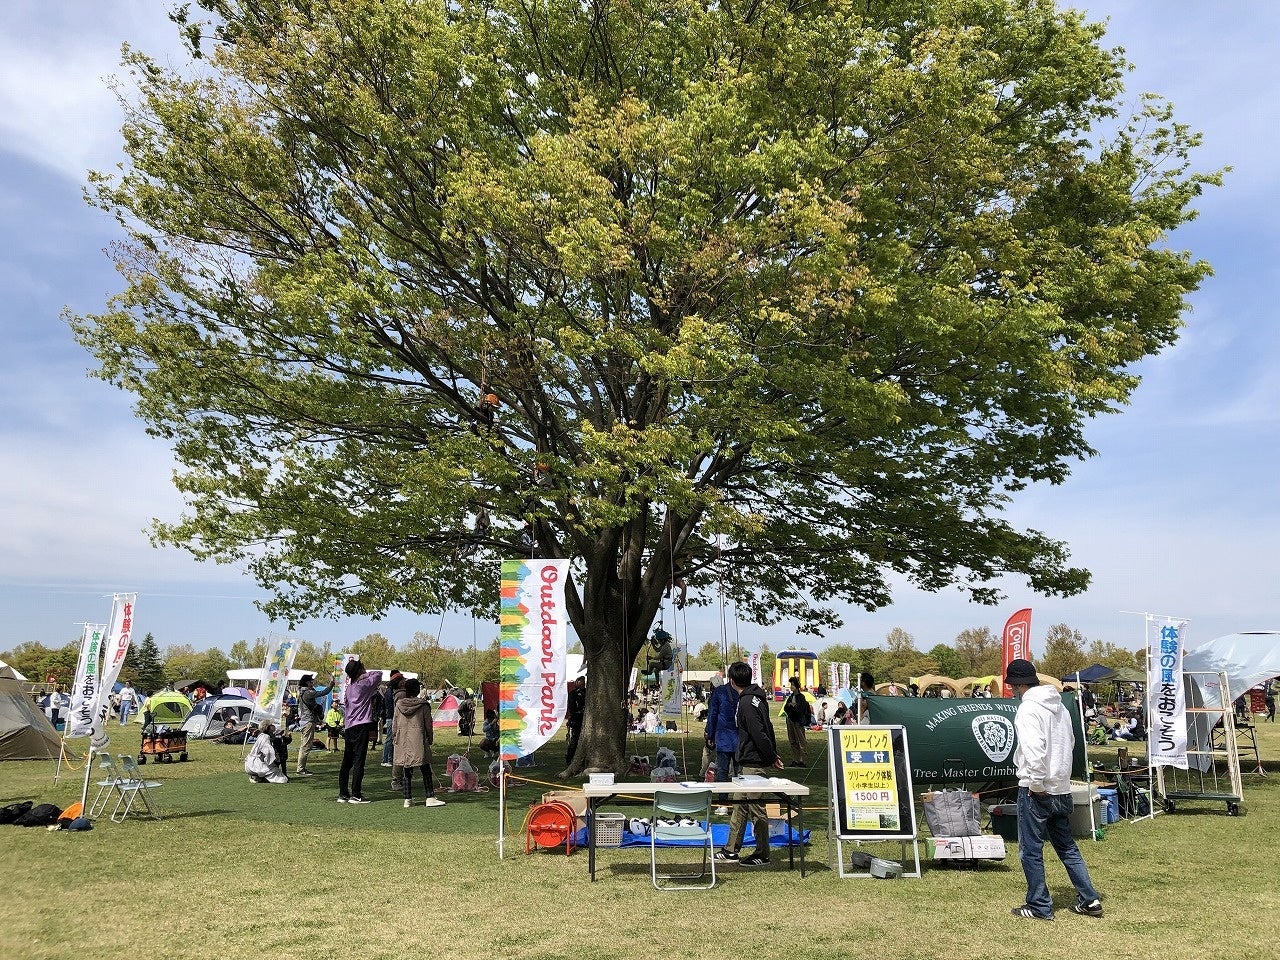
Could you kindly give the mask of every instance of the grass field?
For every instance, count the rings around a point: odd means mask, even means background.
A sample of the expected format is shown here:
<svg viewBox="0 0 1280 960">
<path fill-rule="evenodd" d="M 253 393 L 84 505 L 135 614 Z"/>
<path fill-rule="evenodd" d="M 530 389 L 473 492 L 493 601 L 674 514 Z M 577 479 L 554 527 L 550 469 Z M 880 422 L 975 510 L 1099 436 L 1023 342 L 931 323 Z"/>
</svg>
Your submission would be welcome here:
<svg viewBox="0 0 1280 960">
<path fill-rule="evenodd" d="M 647 850 L 602 851 L 598 882 L 589 883 L 585 853 L 526 852 L 520 827 L 526 810 L 548 787 L 532 783 L 513 786 L 504 860 L 497 852 L 498 792 L 445 795 L 446 807 L 405 809 L 373 753 L 365 782 L 369 806 L 335 804 L 337 755 L 322 754 L 310 764 L 317 777 L 281 785 L 251 785 L 241 771 L 242 748 L 192 742 L 190 762 L 145 766 L 146 775 L 160 779 L 163 820 L 100 821 L 85 834 L 0 826 L 0 879 L 6 892 L 0 931 L 0 955 L 8 960 L 63 958 L 312 957 L 370 960 L 418 955 L 450 958 L 719 958 L 727 955 L 916 958 L 1135 958 L 1169 960 L 1276 957 L 1280 882 L 1272 842 L 1280 825 L 1280 764 L 1266 763 L 1271 776 L 1245 775 L 1245 816 L 1229 817 L 1223 804 L 1182 803 L 1175 814 L 1110 826 L 1101 842 L 1081 842 L 1096 886 L 1105 894 L 1105 918 L 1078 918 L 1064 909 L 1074 900 L 1064 873 L 1049 853 L 1049 879 L 1060 913 L 1053 924 L 1010 917 L 1025 889 L 1014 846 L 1007 861 L 967 870 L 927 866 L 923 878 L 903 880 L 840 879 L 828 865 L 823 833 L 826 766 L 799 772 L 815 791 L 805 823 L 816 830 L 806 879 L 785 869 L 783 856 L 761 872 L 729 867 L 711 892 L 657 893 L 649 883 Z M 26 798 L 66 805 L 78 799 L 81 773 L 65 771 L 55 787 L 53 762 L 0 763 L 0 805 Z M 1280 724 L 1258 726 L 1263 758 L 1280 757 Z M 520 772 L 553 783 L 560 744 L 549 746 L 545 766 Z M 112 727 L 112 751 L 137 751 L 139 733 Z M 462 743 L 447 733 L 436 746 L 436 769 Z M 689 739 L 689 764 L 697 765 L 697 737 Z M 1115 759 L 1115 748 L 1097 749 L 1095 759 Z"/>
</svg>

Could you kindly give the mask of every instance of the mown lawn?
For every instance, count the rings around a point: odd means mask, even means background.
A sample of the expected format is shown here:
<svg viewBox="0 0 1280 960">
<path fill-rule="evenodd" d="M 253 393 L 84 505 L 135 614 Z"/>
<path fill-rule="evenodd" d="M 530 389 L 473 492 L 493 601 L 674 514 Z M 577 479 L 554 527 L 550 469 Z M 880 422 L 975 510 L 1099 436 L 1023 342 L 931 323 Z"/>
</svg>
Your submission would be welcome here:
<svg viewBox="0 0 1280 960">
<path fill-rule="evenodd" d="M 163 821 L 100 822 L 87 834 L 0 827 L 0 878 L 7 893 L 0 930 L 0 955 L 9 960 L 143 956 L 151 960 L 209 956 L 391 958 L 415 955 L 472 958 L 712 958 L 779 953 L 794 956 L 1077 960 L 1081 957 L 1180 959 L 1276 957 L 1280 878 L 1271 849 L 1280 823 L 1280 763 L 1268 762 L 1271 777 L 1245 776 L 1246 816 L 1228 817 L 1224 804 L 1180 804 L 1176 814 L 1108 827 L 1103 841 L 1082 844 L 1096 884 L 1106 895 L 1104 919 L 1077 918 L 1065 911 L 1073 896 L 1056 862 L 1048 872 L 1061 912 L 1054 924 L 1013 919 L 1008 909 L 1022 901 L 1024 886 L 1016 856 L 975 869 L 929 868 L 921 880 L 839 879 L 829 866 L 823 833 L 826 765 L 802 773 L 816 792 L 805 823 L 816 830 L 806 879 L 784 869 L 782 856 L 761 873 L 730 867 L 712 892 L 658 893 L 649 884 L 647 850 L 601 851 L 599 881 L 588 882 L 585 852 L 525 854 L 521 819 L 559 771 L 560 743 L 549 746 L 543 767 L 519 771 L 542 782 L 513 785 L 504 859 L 498 859 L 498 792 L 445 795 L 446 807 L 405 809 L 373 753 L 366 783 L 369 806 L 335 804 L 337 755 L 321 754 L 311 765 L 317 777 L 280 786 L 250 784 L 241 771 L 241 748 L 193 742 L 189 764 L 146 765 L 146 774 L 162 780 Z M 55 787 L 52 762 L 0 763 L 0 805 L 27 798 L 67 805 L 79 797 L 79 773 L 65 771 Z M 1280 757 L 1280 725 L 1260 725 L 1263 758 Z M 113 729 L 112 750 L 137 750 L 138 733 Z M 461 742 L 447 733 L 436 747 L 437 773 Z M 689 739 L 688 761 L 696 765 L 700 741 Z M 1112 760 L 1114 747 L 1093 754 Z"/>
</svg>

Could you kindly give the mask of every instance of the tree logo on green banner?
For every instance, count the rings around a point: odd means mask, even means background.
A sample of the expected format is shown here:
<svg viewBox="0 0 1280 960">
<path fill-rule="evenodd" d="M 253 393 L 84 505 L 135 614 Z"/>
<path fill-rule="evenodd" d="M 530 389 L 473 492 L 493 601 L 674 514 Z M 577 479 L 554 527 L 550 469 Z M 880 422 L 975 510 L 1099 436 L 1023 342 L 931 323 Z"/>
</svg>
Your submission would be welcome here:
<svg viewBox="0 0 1280 960">
<path fill-rule="evenodd" d="M 1011 752 L 1014 742 L 1014 728 L 1012 722 L 1006 717 L 995 714 L 985 714 L 972 719 L 972 727 L 975 739 L 984 752 L 993 763 L 1003 763 Z"/>
</svg>

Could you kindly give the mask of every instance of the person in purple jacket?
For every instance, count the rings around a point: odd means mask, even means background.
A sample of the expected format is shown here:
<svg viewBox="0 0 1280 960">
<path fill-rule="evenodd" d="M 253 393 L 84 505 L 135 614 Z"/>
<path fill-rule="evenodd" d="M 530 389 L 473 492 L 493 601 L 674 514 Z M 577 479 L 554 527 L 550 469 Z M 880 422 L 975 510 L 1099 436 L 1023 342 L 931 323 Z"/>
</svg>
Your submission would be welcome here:
<svg viewBox="0 0 1280 960">
<path fill-rule="evenodd" d="M 367 671 L 359 660 L 350 660 L 345 667 L 345 672 L 350 681 L 345 691 L 344 750 L 339 773 L 339 803 L 368 803 L 361 793 L 366 759 L 373 722 L 373 702 L 382 679 L 382 671 Z"/>
</svg>

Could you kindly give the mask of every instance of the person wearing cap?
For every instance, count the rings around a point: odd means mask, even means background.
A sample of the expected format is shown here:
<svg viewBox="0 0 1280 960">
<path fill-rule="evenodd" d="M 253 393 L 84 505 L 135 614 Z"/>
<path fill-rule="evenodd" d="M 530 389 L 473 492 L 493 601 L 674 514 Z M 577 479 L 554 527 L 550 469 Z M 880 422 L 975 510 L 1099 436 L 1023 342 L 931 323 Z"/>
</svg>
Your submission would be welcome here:
<svg viewBox="0 0 1280 960">
<path fill-rule="evenodd" d="M 295 777 L 312 777 L 307 768 L 307 760 L 313 746 L 316 734 L 323 724 L 323 709 L 320 705 L 319 698 L 329 693 L 330 687 L 315 687 L 312 675 L 303 675 L 299 681 L 298 707 L 300 724 L 300 746 L 296 763 Z"/>
<path fill-rule="evenodd" d="M 1070 907 L 1071 912 L 1084 916 L 1102 917 L 1103 911 L 1099 896 L 1091 882 L 1084 860 L 1071 832 L 1071 817 L 1074 807 L 1071 785 L 1071 767 L 1075 742 L 1070 717 L 1056 688 L 1040 684 L 1033 664 L 1023 658 L 1009 662 L 1004 680 L 1019 701 L 1014 723 L 1018 740 L 1014 756 L 1019 781 L 1018 802 L 1019 853 L 1028 888 L 1025 904 L 1011 910 L 1014 916 L 1053 921 L 1053 906 L 1045 878 L 1043 847 L 1047 840 L 1063 864 L 1077 893 L 1078 901 Z"/>
</svg>

